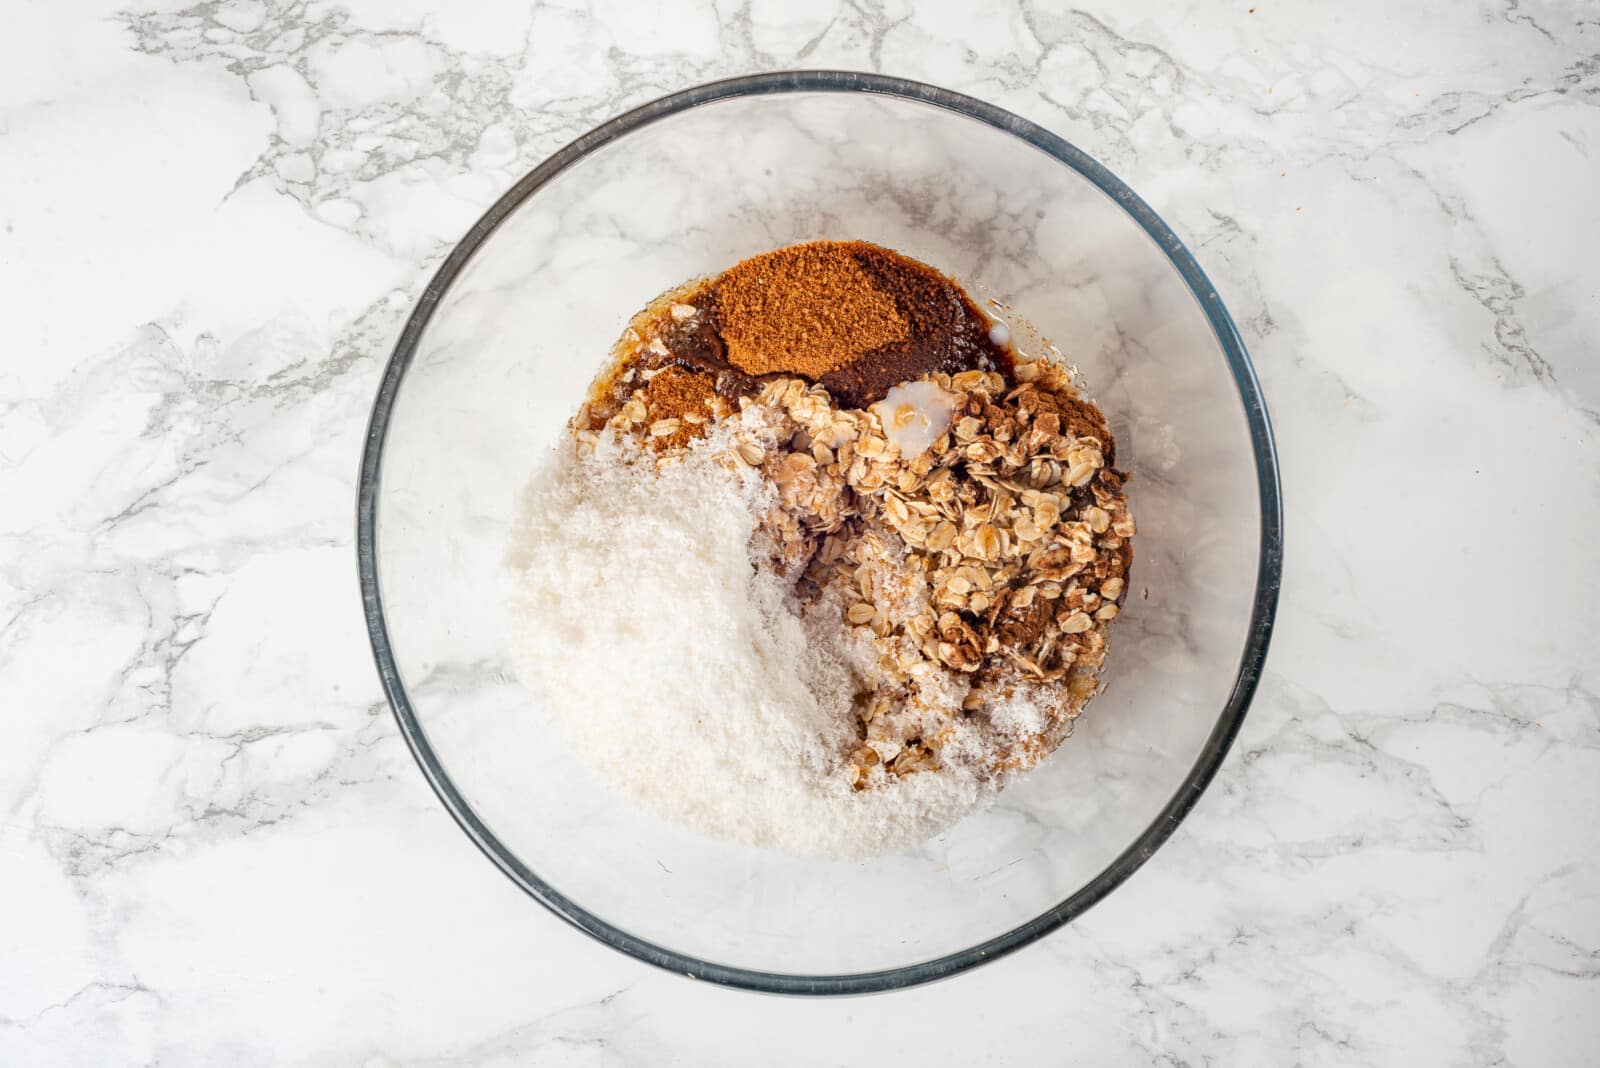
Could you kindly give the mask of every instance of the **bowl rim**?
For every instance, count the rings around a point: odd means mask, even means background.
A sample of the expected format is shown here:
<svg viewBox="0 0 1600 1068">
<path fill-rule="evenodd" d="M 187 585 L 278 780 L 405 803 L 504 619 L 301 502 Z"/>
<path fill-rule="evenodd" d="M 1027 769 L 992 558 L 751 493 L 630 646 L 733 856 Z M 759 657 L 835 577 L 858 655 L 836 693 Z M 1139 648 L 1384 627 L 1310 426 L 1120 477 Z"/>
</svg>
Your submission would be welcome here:
<svg viewBox="0 0 1600 1068">
<path fill-rule="evenodd" d="M 1282 571 L 1282 500 L 1276 448 L 1261 387 L 1235 324 L 1193 254 L 1149 205 L 1098 161 L 1054 133 L 995 105 L 929 84 L 873 73 L 832 70 L 796 70 L 731 77 L 671 93 L 612 118 L 567 144 L 521 178 L 484 213 L 445 258 L 415 304 L 389 358 L 374 401 L 361 460 L 357 500 L 357 559 L 365 621 L 381 683 L 404 739 L 433 790 L 467 836 L 512 882 L 563 920 L 601 942 L 649 964 L 696 979 L 760 992 L 795 995 L 846 995 L 904 988 L 946 978 L 1024 947 L 1075 919 L 1131 876 L 1164 843 L 1197 802 L 1219 768 L 1241 726 L 1260 679 L 1273 628 Z M 385 619 L 377 563 L 377 503 L 385 441 L 398 392 L 425 326 L 460 272 L 497 227 L 529 196 L 577 161 L 639 129 L 690 109 L 730 98 L 790 93 L 867 93 L 910 100 L 955 113 L 1010 134 L 1074 170 L 1110 197 L 1153 239 L 1186 284 L 1211 325 L 1235 381 L 1249 429 L 1258 482 L 1261 528 L 1256 585 L 1249 627 L 1234 686 L 1193 766 L 1176 792 L 1132 843 L 1082 888 L 1033 919 L 972 947 L 922 962 L 869 972 L 811 975 L 762 971 L 705 961 L 638 937 L 592 914 L 540 878 L 499 840 L 457 789 L 428 741 L 400 677 Z"/>
</svg>

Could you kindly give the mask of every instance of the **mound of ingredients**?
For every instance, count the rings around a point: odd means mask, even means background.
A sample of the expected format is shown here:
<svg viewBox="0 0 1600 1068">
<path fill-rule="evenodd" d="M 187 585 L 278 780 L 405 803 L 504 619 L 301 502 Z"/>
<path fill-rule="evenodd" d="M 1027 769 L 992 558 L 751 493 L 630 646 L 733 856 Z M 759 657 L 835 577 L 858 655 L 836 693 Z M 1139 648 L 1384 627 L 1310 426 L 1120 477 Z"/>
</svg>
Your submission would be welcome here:
<svg viewBox="0 0 1600 1068">
<path fill-rule="evenodd" d="M 571 437 L 542 461 L 524 495 L 512 547 L 511 639 L 518 671 L 589 765 L 660 815 L 713 835 L 804 854 L 862 856 L 912 847 L 968 813 L 1059 746 L 1097 688 L 1108 632 L 1126 593 L 1134 527 L 1107 422 L 1056 359 L 1026 357 L 958 285 L 930 266 L 865 242 L 811 242 L 764 253 L 661 297 L 634 317 L 571 425 Z"/>
</svg>

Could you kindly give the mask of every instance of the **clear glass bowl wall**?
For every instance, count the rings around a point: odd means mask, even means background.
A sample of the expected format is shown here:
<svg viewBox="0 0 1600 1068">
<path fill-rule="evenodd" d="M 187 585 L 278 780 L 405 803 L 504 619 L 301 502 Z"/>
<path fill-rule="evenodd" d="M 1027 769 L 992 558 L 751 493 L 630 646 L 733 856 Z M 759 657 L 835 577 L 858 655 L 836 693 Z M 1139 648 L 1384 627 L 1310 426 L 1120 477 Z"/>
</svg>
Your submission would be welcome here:
<svg viewBox="0 0 1600 1068">
<path fill-rule="evenodd" d="M 864 92 L 739 95 L 683 109 L 602 144 L 538 187 L 497 224 L 441 295 L 413 344 L 383 429 L 372 503 L 381 622 L 418 744 L 478 823 L 468 830 L 540 880 L 539 896 L 614 942 L 636 940 L 712 966 L 795 977 L 897 972 L 995 941 L 1092 886 L 1187 786 L 1220 716 L 1242 714 L 1235 687 L 1264 637 L 1254 619 L 1263 536 L 1261 439 L 1251 428 L 1238 368 L 1171 258 L 1115 199 L 1063 162 L 1008 132 L 918 100 Z M 708 839 L 650 816 L 581 766 L 510 667 L 506 642 L 504 553 L 516 499 L 538 456 L 558 438 L 630 315 L 663 290 L 777 245 L 826 238 L 873 240 L 940 267 L 982 297 L 1002 298 L 1073 361 L 1113 427 L 1139 527 L 1128 605 L 1112 631 L 1105 690 L 1060 750 L 988 809 L 913 852 L 860 863 L 802 859 Z"/>
</svg>

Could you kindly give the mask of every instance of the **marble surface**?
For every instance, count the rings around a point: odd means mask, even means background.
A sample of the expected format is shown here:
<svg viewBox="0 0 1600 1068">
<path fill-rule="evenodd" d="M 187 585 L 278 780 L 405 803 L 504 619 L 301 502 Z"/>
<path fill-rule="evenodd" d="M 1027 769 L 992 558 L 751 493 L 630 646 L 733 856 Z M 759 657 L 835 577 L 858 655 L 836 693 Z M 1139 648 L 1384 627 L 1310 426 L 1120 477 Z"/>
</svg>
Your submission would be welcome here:
<svg viewBox="0 0 1600 1068">
<path fill-rule="evenodd" d="M 1600 17 L 1581 0 L 1472 0 L 1462 3 L 1009 3 L 658 3 L 201 2 L 132 9 L 113 2 L 18 0 L 0 37 L 0 848 L 0 1063 L 11 1065 L 244 1065 L 1046 1063 L 1584 1065 L 1600 1060 L 1600 572 L 1593 535 L 1600 522 Z M 939 83 L 1007 106 L 1077 142 L 1131 182 L 1191 243 L 1240 323 L 1264 382 L 1283 454 L 1290 552 L 1269 673 L 1233 754 L 1187 823 L 1143 870 L 1077 924 L 1014 956 L 931 989 L 817 1004 L 752 996 L 657 972 L 592 943 L 535 906 L 480 857 L 423 784 L 383 704 L 365 642 L 353 565 L 353 491 L 365 418 L 387 348 L 432 265 L 500 190 L 563 142 L 627 106 L 716 75 L 797 65 L 874 69 Z"/>
</svg>

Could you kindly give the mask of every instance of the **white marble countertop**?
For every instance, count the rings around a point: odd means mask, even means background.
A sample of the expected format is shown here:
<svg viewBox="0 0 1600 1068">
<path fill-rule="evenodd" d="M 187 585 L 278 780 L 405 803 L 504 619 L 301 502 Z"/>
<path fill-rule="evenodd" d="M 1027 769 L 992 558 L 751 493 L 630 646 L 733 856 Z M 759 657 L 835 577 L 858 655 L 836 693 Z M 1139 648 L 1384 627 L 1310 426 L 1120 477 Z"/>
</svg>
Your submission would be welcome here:
<svg viewBox="0 0 1600 1068">
<path fill-rule="evenodd" d="M 0 47 L 0 1044 L 4 1065 L 843 1064 L 1595 1064 L 1600 1051 L 1600 266 L 1600 18 L 1584 1 L 1128 3 L 979 5 L 854 1 L 576 4 L 191 0 L 130 12 L 117 0 L 8 4 Z M 1147 866 L 1078 923 L 1007 959 L 932 988 L 866 999 L 808 1003 L 738 993 L 658 972 L 586 940 L 527 899 L 476 853 L 423 783 L 382 701 L 364 635 L 352 557 L 354 483 L 366 412 L 401 317 L 448 246 L 515 177 L 573 136 L 629 105 L 717 75 L 797 65 L 877 69 L 974 93 L 1052 128 L 1110 165 L 1188 239 L 1239 321 L 1264 383 L 1282 448 L 1290 552 L 1268 676 L 1232 756 L 1189 820 Z"/>
</svg>

